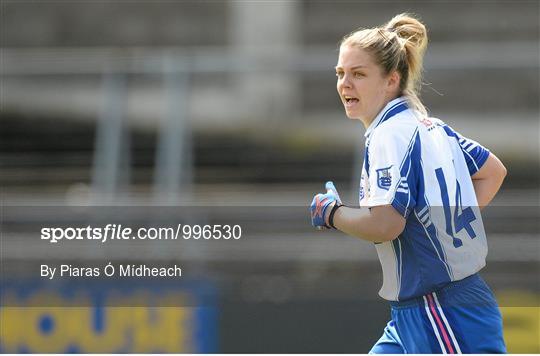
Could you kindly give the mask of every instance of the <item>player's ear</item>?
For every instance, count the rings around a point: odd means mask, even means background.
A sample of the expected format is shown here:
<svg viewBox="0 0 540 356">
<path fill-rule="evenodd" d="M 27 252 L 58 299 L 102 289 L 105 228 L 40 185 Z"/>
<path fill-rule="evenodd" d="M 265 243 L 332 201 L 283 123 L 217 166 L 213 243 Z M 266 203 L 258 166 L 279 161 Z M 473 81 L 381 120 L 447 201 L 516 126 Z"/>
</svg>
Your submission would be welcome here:
<svg viewBox="0 0 540 356">
<path fill-rule="evenodd" d="M 397 70 L 394 70 L 388 75 L 387 80 L 387 88 L 389 92 L 394 92 L 399 90 L 400 80 L 400 75 Z"/>
</svg>

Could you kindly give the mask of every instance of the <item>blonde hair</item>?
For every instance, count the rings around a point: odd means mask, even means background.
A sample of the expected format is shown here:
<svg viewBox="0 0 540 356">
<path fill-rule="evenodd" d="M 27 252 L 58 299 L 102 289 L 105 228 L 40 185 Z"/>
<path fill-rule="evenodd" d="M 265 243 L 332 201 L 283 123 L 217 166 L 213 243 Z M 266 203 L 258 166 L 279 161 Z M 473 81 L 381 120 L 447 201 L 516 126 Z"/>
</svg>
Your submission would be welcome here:
<svg viewBox="0 0 540 356">
<path fill-rule="evenodd" d="M 382 26 L 369 29 L 360 29 L 344 37 L 340 43 L 340 47 L 344 46 L 359 47 L 369 52 L 374 60 L 383 70 L 384 74 L 388 75 L 395 70 L 400 74 L 400 80 L 399 87 L 402 95 L 407 98 L 411 107 L 419 111 L 424 115 L 427 115 L 427 111 L 420 99 L 420 91 L 422 82 L 423 58 L 428 42 L 426 27 L 416 18 L 412 14 L 402 13 L 392 18 L 389 22 Z"/>
</svg>

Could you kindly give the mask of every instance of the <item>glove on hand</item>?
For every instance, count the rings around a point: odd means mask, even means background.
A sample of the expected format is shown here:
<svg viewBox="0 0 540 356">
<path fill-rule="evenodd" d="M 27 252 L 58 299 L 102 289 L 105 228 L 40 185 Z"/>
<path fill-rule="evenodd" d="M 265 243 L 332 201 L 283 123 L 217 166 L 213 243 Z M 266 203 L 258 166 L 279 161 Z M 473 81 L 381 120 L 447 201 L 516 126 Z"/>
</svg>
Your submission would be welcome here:
<svg viewBox="0 0 540 356">
<path fill-rule="evenodd" d="M 327 214 L 329 214 L 332 206 L 335 204 L 342 205 L 342 203 L 336 188 L 335 189 L 334 183 L 330 181 L 325 184 L 326 191 L 327 190 L 326 194 L 319 193 L 314 197 L 310 207 L 312 225 L 320 229 L 324 228 L 322 227 L 330 228 L 326 222 L 327 218 Z"/>
</svg>

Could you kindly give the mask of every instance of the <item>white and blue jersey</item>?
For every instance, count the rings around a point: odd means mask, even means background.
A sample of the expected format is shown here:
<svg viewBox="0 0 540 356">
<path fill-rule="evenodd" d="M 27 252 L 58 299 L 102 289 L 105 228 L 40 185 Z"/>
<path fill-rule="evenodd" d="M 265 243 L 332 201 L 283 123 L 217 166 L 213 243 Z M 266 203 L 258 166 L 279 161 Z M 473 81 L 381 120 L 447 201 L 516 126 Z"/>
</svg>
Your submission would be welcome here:
<svg viewBox="0 0 540 356">
<path fill-rule="evenodd" d="M 482 166 L 489 156 L 489 151 L 474 141 L 460 135 L 439 119 L 426 118 L 409 108 L 403 96 L 388 103 L 375 119 L 366 131 L 365 156 L 360 187 L 360 206 L 371 207 L 390 204 L 406 219 L 406 225 L 400 236 L 393 241 L 375 244 L 383 271 L 383 284 L 379 293 L 385 300 L 398 301 L 426 295 L 453 281 L 461 280 L 474 274 L 484 267 L 487 250 L 486 237 L 471 177 Z"/>
<path fill-rule="evenodd" d="M 406 220 L 405 229 L 395 240 L 375 245 L 383 270 L 383 285 L 379 293 L 383 298 L 390 300 L 392 319 L 387 325 L 381 338 L 375 344 L 369 353 L 506 353 L 502 330 L 502 318 L 492 292 L 477 273 L 484 266 L 487 253 L 486 237 L 471 177 L 487 160 L 490 152 L 477 143 L 458 134 L 440 120 L 424 117 L 409 108 L 405 98 L 399 98 L 388 103 L 367 130 L 365 155 L 360 190 L 360 206 L 371 207 L 391 204 Z"/>
</svg>

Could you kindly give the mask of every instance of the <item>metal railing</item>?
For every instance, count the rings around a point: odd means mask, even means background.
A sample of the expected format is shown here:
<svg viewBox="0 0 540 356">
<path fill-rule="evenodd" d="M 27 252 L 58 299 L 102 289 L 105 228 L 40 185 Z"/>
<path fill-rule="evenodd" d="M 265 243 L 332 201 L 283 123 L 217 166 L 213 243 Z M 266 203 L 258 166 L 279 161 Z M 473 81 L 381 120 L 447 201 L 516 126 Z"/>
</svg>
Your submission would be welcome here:
<svg viewBox="0 0 540 356">
<path fill-rule="evenodd" d="M 101 77 L 102 110 L 97 125 L 92 178 L 93 192 L 97 193 L 100 203 L 114 202 L 118 188 L 129 176 L 129 139 L 126 133 L 126 116 L 127 81 L 130 76 L 157 76 L 162 82 L 167 96 L 165 113 L 159 127 L 154 178 L 154 189 L 156 201 L 170 203 L 178 201 L 181 192 L 189 194 L 192 181 L 191 134 L 188 96 L 191 89 L 193 75 L 204 73 L 223 73 L 234 75 L 241 73 L 285 73 L 294 77 L 306 72 L 331 72 L 336 61 L 337 49 L 330 46 L 301 48 L 252 48 L 246 53 L 236 53 L 229 48 L 91 48 L 0 48 L 0 78 L 11 78 L 41 76 L 95 75 Z M 539 44 L 535 42 L 513 42 L 509 43 L 484 43 L 432 44 L 425 60 L 426 70 L 466 68 L 539 68 Z M 356 159 L 359 166 L 361 159 L 360 154 Z M 231 102 L 231 108 L 238 104 Z"/>
</svg>

